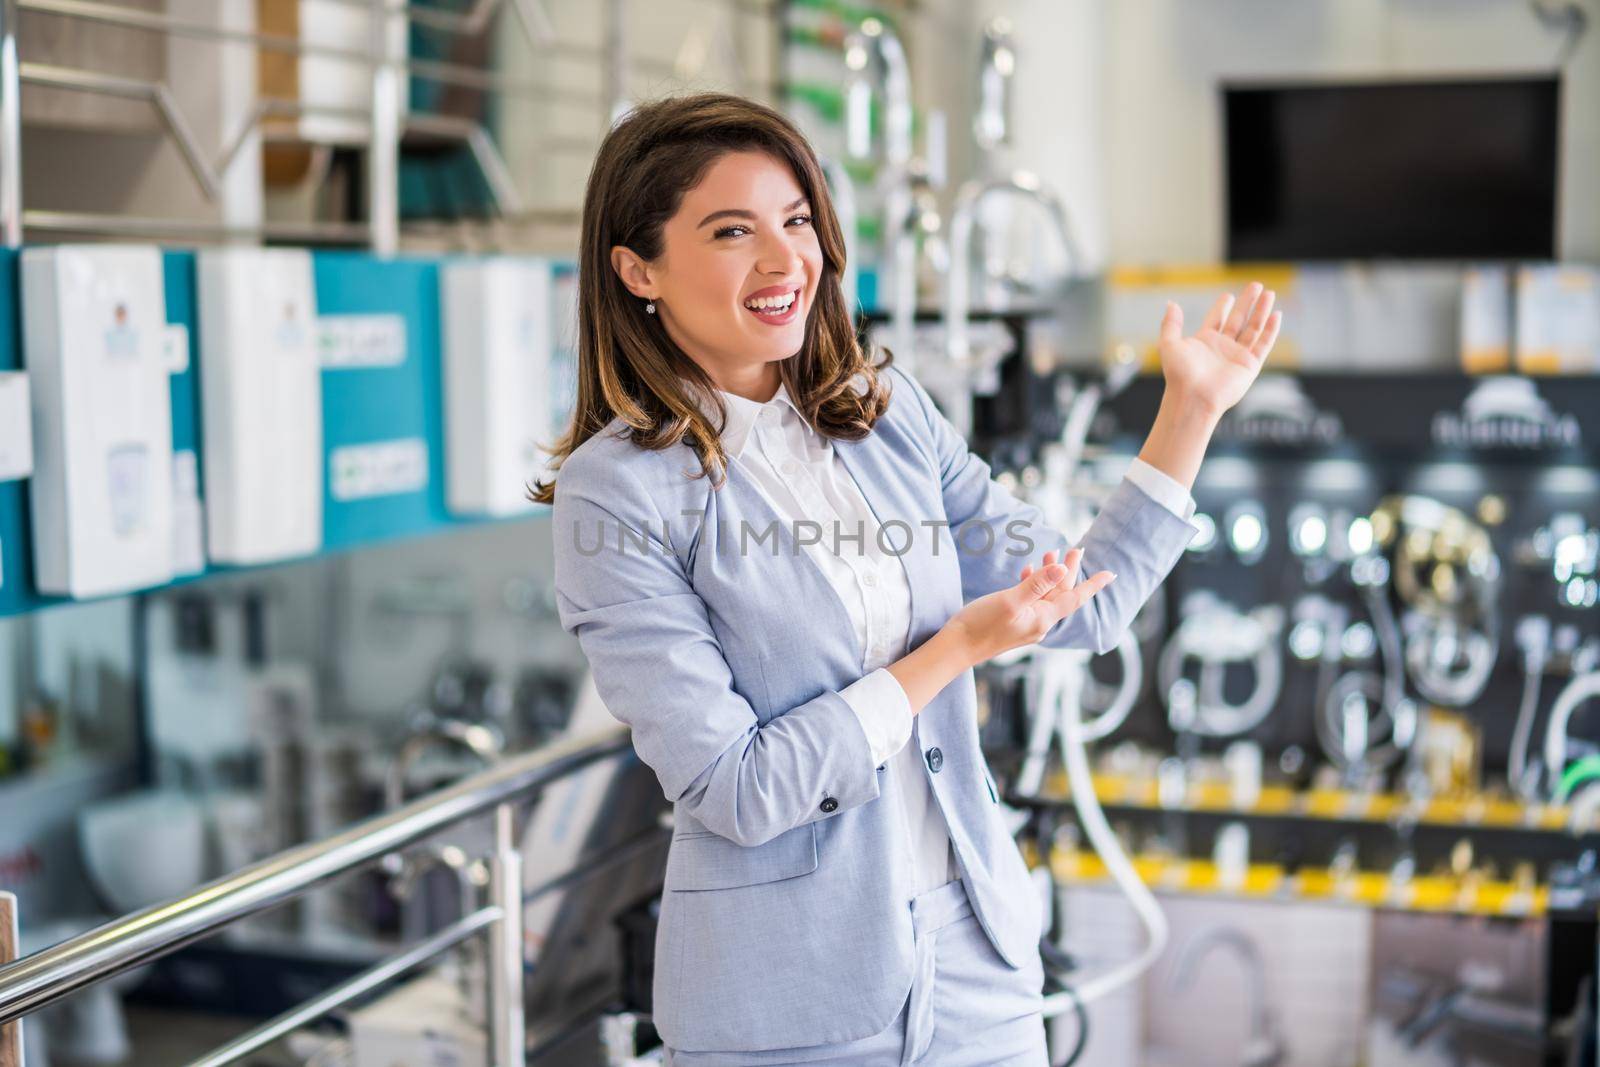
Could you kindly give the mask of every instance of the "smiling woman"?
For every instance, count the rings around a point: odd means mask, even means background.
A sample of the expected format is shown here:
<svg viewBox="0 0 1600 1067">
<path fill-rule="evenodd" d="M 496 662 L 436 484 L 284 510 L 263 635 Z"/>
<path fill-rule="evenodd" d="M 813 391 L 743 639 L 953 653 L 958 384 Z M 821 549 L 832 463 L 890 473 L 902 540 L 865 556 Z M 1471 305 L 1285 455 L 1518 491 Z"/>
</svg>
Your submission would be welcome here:
<svg viewBox="0 0 1600 1067">
<path fill-rule="evenodd" d="M 779 376 L 777 363 L 802 349 L 805 331 L 804 313 L 823 282 L 823 253 L 806 195 L 790 165 L 761 150 L 733 151 L 714 161 L 697 184 L 685 193 L 679 212 L 667 223 L 664 253 L 652 264 L 623 245 L 612 249 L 611 264 L 630 292 L 657 305 L 667 334 L 681 349 L 694 353 L 720 389 L 753 399 L 770 396 Z M 707 206 L 713 209 L 696 223 L 690 223 Z"/>
<path fill-rule="evenodd" d="M 579 373 L 574 421 L 553 451 L 558 464 L 616 417 L 627 425 L 636 444 L 655 451 L 686 442 L 714 481 L 720 481 L 727 459 L 716 422 L 726 414 L 719 392 L 766 401 L 782 381 L 794 404 L 830 436 L 854 440 L 866 435 L 888 402 L 878 374 L 890 360 L 872 366 L 860 349 L 839 282 L 844 267 L 845 243 L 816 157 L 799 131 L 780 113 L 737 97 L 706 94 L 661 101 L 632 111 L 608 134 L 590 174 L 583 215 L 579 280 Z M 535 501 L 553 502 L 554 479 L 533 487 Z"/>
<path fill-rule="evenodd" d="M 1251 383 L 1276 333 L 1271 293 L 1256 285 L 1218 303 L 1193 339 L 1172 310 L 1162 326 L 1162 358 L 1170 389 L 1144 451 L 1076 546 L 993 478 L 916 380 L 859 348 L 840 288 L 844 244 L 814 154 L 787 119 L 760 105 L 728 96 L 695 96 L 641 106 L 607 135 L 590 178 L 583 214 L 578 409 L 542 498 L 552 503 L 556 599 L 562 625 L 579 638 L 599 694 L 675 806 L 657 940 L 653 1017 L 672 1067 L 845 1064 L 855 1067 L 1038 1067 L 1045 1062 L 1038 897 L 1000 810 L 979 745 L 972 667 L 1019 646 L 1109 650 L 1194 536 L 1188 488 L 1216 418 Z"/>
</svg>

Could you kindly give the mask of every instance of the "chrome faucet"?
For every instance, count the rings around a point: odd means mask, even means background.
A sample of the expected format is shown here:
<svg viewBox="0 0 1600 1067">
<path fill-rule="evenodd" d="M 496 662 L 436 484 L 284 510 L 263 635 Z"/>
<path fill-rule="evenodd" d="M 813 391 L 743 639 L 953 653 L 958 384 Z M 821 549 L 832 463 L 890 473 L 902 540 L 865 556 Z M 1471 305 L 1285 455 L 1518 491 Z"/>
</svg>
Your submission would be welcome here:
<svg viewBox="0 0 1600 1067">
<path fill-rule="evenodd" d="M 388 771 L 385 782 L 385 808 L 391 810 L 397 808 L 404 802 L 406 779 L 413 763 L 430 749 L 439 745 L 451 745 L 462 748 L 478 757 L 484 766 L 493 765 L 505 748 L 504 737 L 491 726 L 466 722 L 456 719 L 433 719 L 408 736 Z"/>
<path fill-rule="evenodd" d="M 1229 949 L 1241 963 L 1245 972 L 1250 1003 L 1251 1034 L 1241 1055 L 1241 1067 L 1277 1067 L 1285 1061 L 1286 1051 L 1267 995 L 1265 970 L 1256 943 L 1236 927 L 1218 926 L 1201 931 L 1185 944 L 1171 973 L 1169 985 L 1173 993 L 1182 993 L 1192 986 L 1201 962 L 1215 948 Z"/>
<path fill-rule="evenodd" d="M 1411 1015 L 1397 1022 L 1396 1034 L 1408 1049 L 1417 1049 L 1438 1039 L 1445 1028 L 1455 1029 L 1458 1042 L 1464 1034 L 1489 1035 L 1514 1042 L 1531 1049 L 1539 1047 L 1545 1041 L 1543 1013 L 1540 1008 L 1504 999 L 1489 991 L 1478 990 L 1460 984 L 1439 989 L 1421 1001 Z"/>
<path fill-rule="evenodd" d="M 889 320 L 889 333 L 894 354 L 905 368 L 916 369 L 915 320 L 917 305 L 917 276 L 919 242 L 926 251 L 937 270 L 948 270 L 949 256 L 943 237 L 944 223 L 933 184 L 922 169 L 915 162 L 903 172 L 885 173 L 883 189 L 885 232 L 891 269 L 887 273 Z"/>
<path fill-rule="evenodd" d="M 912 109 L 910 72 L 903 46 L 896 33 L 878 18 L 868 17 L 846 38 L 844 50 L 847 78 L 845 89 L 847 151 L 853 158 L 866 159 L 875 157 L 871 124 L 871 105 L 874 96 L 881 91 L 884 101 L 884 162 L 892 169 L 906 169 L 912 157 Z"/>
<path fill-rule="evenodd" d="M 435 866 L 453 871 L 457 883 L 459 916 L 465 918 L 478 910 L 480 895 L 492 880 L 489 864 L 481 859 L 473 859 L 459 846 L 436 841 L 430 841 L 405 853 L 390 874 L 389 889 L 400 905 L 410 905 L 424 875 Z M 458 958 L 454 962 L 453 975 L 461 1010 L 467 1018 L 481 1023 L 488 999 L 485 987 L 481 944 L 475 937 L 457 947 Z M 407 940 L 418 940 L 432 932 L 422 928 L 425 919 L 417 908 L 408 907 L 403 911 L 402 930 Z"/>
<path fill-rule="evenodd" d="M 879 266 L 879 301 L 891 310 L 890 338 L 894 354 L 909 367 L 913 359 L 918 227 L 926 222 L 927 201 L 919 204 L 918 175 L 913 162 L 913 120 L 910 72 L 903 46 L 895 32 L 878 18 L 868 17 L 847 37 L 844 50 L 847 78 L 845 87 L 847 152 L 853 159 L 879 159 L 872 130 L 872 101 L 882 95 L 884 120 L 879 185 L 884 226 Z"/>
<path fill-rule="evenodd" d="M 400 904 L 409 904 L 424 874 L 436 865 L 451 870 L 457 879 L 460 915 L 465 916 L 476 910 L 480 891 L 490 883 L 490 868 L 482 859 L 473 859 L 460 846 L 433 840 L 420 846 L 384 855 L 379 866 L 388 878 L 391 892 Z M 407 737 L 388 770 L 385 781 L 385 808 L 390 811 L 404 804 L 407 775 L 413 764 L 431 748 L 448 745 L 461 748 L 477 757 L 485 767 L 497 762 L 506 745 L 503 736 L 490 726 L 446 718 L 435 718 L 425 721 Z M 464 947 L 456 978 L 464 1006 L 472 1013 L 480 1012 L 485 996 L 480 984 L 479 950 L 475 944 Z M 402 915 L 402 927 L 416 927 L 422 920 L 416 908 L 406 908 Z M 414 938 L 426 933 L 419 929 L 406 929 L 407 935 Z"/>
<path fill-rule="evenodd" d="M 475 911 L 478 892 L 488 884 L 489 876 L 488 866 L 481 860 L 472 860 L 460 846 L 438 842 L 430 842 L 407 851 L 403 861 L 390 880 L 390 890 L 397 900 L 404 902 L 413 897 L 424 873 L 436 866 L 450 870 L 456 878 L 462 916 Z"/>
<path fill-rule="evenodd" d="M 503 751 L 505 743 L 503 736 L 491 726 L 466 722 L 458 719 L 434 718 L 425 721 L 408 736 L 388 769 L 385 779 L 384 802 L 385 810 L 396 810 L 406 801 L 406 778 L 412 766 L 422 755 L 435 746 L 448 745 L 461 748 L 476 756 L 485 767 L 497 761 Z M 379 864 L 392 881 L 406 877 L 411 863 L 401 851 L 385 854 Z"/>
<path fill-rule="evenodd" d="M 1002 16 L 990 21 L 984 30 L 978 77 L 978 102 L 973 123 L 973 133 L 979 148 L 988 153 L 1011 144 L 1012 85 L 1016 64 L 1010 21 Z"/>
<path fill-rule="evenodd" d="M 820 161 L 829 185 L 833 204 L 845 246 L 845 266 L 840 278 L 840 283 L 848 313 L 854 323 L 859 312 L 858 279 L 858 209 L 853 180 L 845 166 L 837 160 L 825 158 Z"/>
<path fill-rule="evenodd" d="M 945 316 L 945 341 L 947 357 L 957 366 L 970 366 L 972 362 L 969 335 L 970 296 L 969 257 L 979 212 L 985 205 L 998 199 L 1015 199 L 1042 207 L 1067 261 L 1066 277 L 1076 274 L 1080 260 L 1065 208 L 1060 199 L 1029 172 L 1018 171 L 1010 176 L 970 182 L 960 191 L 950 218 L 948 245 L 949 268 L 946 273 Z"/>
</svg>

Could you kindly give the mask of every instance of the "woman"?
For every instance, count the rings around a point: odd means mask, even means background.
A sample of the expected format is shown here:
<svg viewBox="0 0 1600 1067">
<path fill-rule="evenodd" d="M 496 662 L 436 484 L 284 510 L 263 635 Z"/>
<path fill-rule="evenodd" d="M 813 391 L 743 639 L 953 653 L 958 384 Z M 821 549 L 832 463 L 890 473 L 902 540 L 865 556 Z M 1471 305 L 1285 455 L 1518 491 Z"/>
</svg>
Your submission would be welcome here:
<svg viewBox="0 0 1600 1067">
<path fill-rule="evenodd" d="M 640 107 L 615 126 L 600 149 L 586 189 L 580 262 L 578 399 L 555 477 L 534 492 L 552 505 L 561 623 L 579 638 L 599 691 L 676 807 L 655 958 L 654 1022 L 679 1067 L 789 1063 L 1042 1064 L 1040 909 L 979 751 L 972 666 L 1028 643 L 1109 650 L 1192 538 L 1188 491 L 1217 418 L 1245 393 L 1277 335 L 1279 316 L 1258 284 L 1219 300 L 1196 337 L 1183 338 L 1180 311 L 1169 305 L 1160 343 L 1167 392 L 1139 460 L 1076 548 L 992 479 L 914 379 L 860 351 L 839 287 L 844 244 L 817 161 L 801 134 L 777 112 L 733 96 L 701 95 Z"/>
</svg>

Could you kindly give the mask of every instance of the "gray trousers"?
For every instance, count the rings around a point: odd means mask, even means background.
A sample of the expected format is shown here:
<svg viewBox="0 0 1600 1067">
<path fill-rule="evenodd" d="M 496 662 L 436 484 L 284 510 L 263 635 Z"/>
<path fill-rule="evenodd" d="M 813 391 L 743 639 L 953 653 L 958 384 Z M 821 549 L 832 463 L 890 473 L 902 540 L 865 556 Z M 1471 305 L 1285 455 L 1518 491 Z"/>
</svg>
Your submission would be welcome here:
<svg viewBox="0 0 1600 1067">
<path fill-rule="evenodd" d="M 666 1051 L 666 1067 L 777 1067 L 789 1064 L 895 1067 L 1049 1067 L 1041 1015 L 1043 975 L 1039 961 L 1015 971 L 1000 958 L 979 925 L 961 882 L 957 879 L 910 900 L 916 950 L 915 972 L 908 1000 L 893 1023 L 877 1034 L 851 1042 L 755 1052 Z"/>
</svg>

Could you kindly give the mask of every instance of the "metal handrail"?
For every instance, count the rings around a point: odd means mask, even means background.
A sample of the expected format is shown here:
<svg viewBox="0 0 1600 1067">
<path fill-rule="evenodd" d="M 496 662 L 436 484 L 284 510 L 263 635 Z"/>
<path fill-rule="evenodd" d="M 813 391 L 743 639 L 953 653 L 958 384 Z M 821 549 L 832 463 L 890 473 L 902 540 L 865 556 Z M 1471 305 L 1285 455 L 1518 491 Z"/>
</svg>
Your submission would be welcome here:
<svg viewBox="0 0 1600 1067">
<path fill-rule="evenodd" d="M 604 101 L 614 117 L 627 107 L 630 69 L 663 74 L 676 72 L 676 64 L 627 55 L 622 0 L 608 0 L 606 41 L 598 46 L 557 39 L 545 0 L 475 0 L 467 11 L 454 11 L 405 0 L 333 0 L 341 6 L 372 13 L 372 33 L 366 47 L 339 46 L 283 33 L 266 33 L 96 0 L 0 0 L 0 246 L 20 248 L 26 228 L 155 238 L 176 235 L 205 241 L 278 239 L 367 244 L 380 257 L 399 251 L 398 140 L 404 129 L 423 130 L 462 140 L 479 163 L 505 221 L 515 222 L 532 213 L 523 208 L 510 170 L 483 126 L 428 115 L 401 119 L 400 79 L 410 77 L 471 90 L 586 106 Z M 19 14 L 25 12 L 174 37 L 248 45 L 264 50 L 343 63 L 369 71 L 373 85 L 366 116 L 368 222 L 362 223 L 229 225 L 225 223 L 140 218 L 125 220 L 88 213 L 24 211 L 21 188 L 21 116 L 19 99 L 22 82 L 146 99 L 156 110 L 208 200 L 218 197 L 219 178 L 243 142 L 230 142 L 219 165 L 203 160 L 167 86 L 33 65 L 19 72 L 16 36 Z M 510 6 L 531 46 L 543 53 L 606 61 L 605 93 L 592 93 L 460 64 L 395 53 L 388 36 L 394 20 L 404 19 L 451 34 L 477 36 L 487 31 L 495 14 Z M 771 19 L 778 6 L 758 0 L 714 0 L 737 14 Z M 547 151 L 591 151 L 593 146 L 569 139 L 546 144 Z M 259 113 L 240 135 L 248 137 L 260 118 Z M 759 87 L 777 93 L 780 84 Z"/>
<path fill-rule="evenodd" d="M 587 104 L 599 98 L 459 64 L 393 54 L 389 39 L 392 18 L 412 17 L 433 28 L 459 34 L 479 34 L 508 0 L 477 0 L 469 13 L 436 11 L 400 0 L 340 0 L 343 5 L 372 13 L 371 38 L 366 47 L 342 47 L 282 34 L 241 29 L 93 0 L 0 0 L 0 241 L 10 248 L 20 246 L 25 226 L 40 227 L 46 220 L 69 232 L 170 234 L 184 231 L 183 225 L 143 219 L 132 225 L 104 224 L 82 213 L 42 215 L 23 210 L 20 189 L 20 112 L 17 99 L 22 82 L 146 100 L 156 111 L 207 199 L 218 198 L 221 174 L 264 114 L 260 109 L 214 167 L 202 155 L 167 85 L 39 65 L 16 62 L 17 14 L 27 12 L 164 35 L 252 45 L 260 49 L 343 62 L 369 70 L 372 81 L 371 107 L 363 110 L 368 148 L 368 221 L 357 229 L 343 223 L 299 228 L 310 241 L 360 240 L 381 256 L 393 255 L 399 248 L 398 139 L 405 128 L 463 140 L 481 167 L 500 213 L 517 217 L 524 209 L 510 170 L 482 125 L 443 116 L 399 114 L 400 78 L 412 77 L 475 90 Z M 532 46 L 561 49 L 541 0 L 509 0 Z M 189 227 L 188 232 L 206 240 L 259 239 L 274 236 L 264 224 L 236 234 L 228 225 L 211 222 Z"/>
<path fill-rule="evenodd" d="M 22 83 L 88 93 L 129 98 L 146 102 L 159 116 L 206 199 L 214 202 L 219 197 L 221 180 L 219 173 L 204 157 L 197 140 L 170 88 L 164 83 L 106 75 L 91 71 L 23 61 L 19 66 L 19 78 Z"/>
<path fill-rule="evenodd" d="M 476 0 L 472 8 L 462 12 L 410 3 L 405 0 L 383 0 L 383 13 L 402 16 L 414 23 L 453 34 L 474 37 L 482 34 L 492 18 L 505 4 L 506 0 Z M 558 46 L 553 23 L 541 0 L 511 0 L 512 6 L 531 46 Z M 370 11 L 372 7 L 370 0 L 332 0 L 342 6 Z"/>
<path fill-rule="evenodd" d="M 239 226 L 201 220 L 87 212 L 69 212 L 29 209 L 22 213 L 21 221 L 28 230 L 39 232 L 84 233 L 127 237 L 145 240 L 172 240 L 198 243 L 230 240 L 259 243 L 267 239 L 300 243 L 337 243 L 363 245 L 369 242 L 371 230 L 367 223 L 309 222 L 265 220 L 255 226 Z"/>
<path fill-rule="evenodd" d="M 310 1000 L 274 1018 L 190 1063 L 186 1067 L 223 1067 L 265 1047 L 322 1016 L 375 990 L 474 936 L 504 916 L 499 908 L 486 906 L 448 926 L 404 952 L 365 971 Z"/>
<path fill-rule="evenodd" d="M 251 45 L 262 50 L 319 58 L 367 68 L 380 67 L 396 70 L 421 79 L 459 87 L 542 99 L 557 88 L 538 81 L 508 77 L 466 65 L 412 57 L 404 59 L 385 55 L 377 48 L 351 48 L 306 41 L 299 37 L 219 26 L 212 23 L 91 0 L 13 0 L 20 11 L 57 16 L 133 30 L 207 41 Z M 393 9 L 379 8 L 382 15 L 395 16 Z"/>
<path fill-rule="evenodd" d="M 510 803 L 555 780 L 631 748 L 629 731 L 621 727 L 582 738 L 558 741 L 536 751 L 508 758 L 491 768 L 388 813 L 363 821 L 327 839 L 293 848 L 206 885 L 181 898 L 131 914 L 0 968 L 0 1023 L 9 1022 L 54 1003 L 79 990 L 167 954 L 236 921 L 277 906 L 321 884 L 475 816 L 495 811 L 500 850 L 510 846 Z M 520 922 L 521 907 L 503 907 L 497 930 Z M 497 888 L 521 895 L 520 878 L 500 878 Z M 514 962 L 520 974 L 519 951 Z"/>
</svg>

